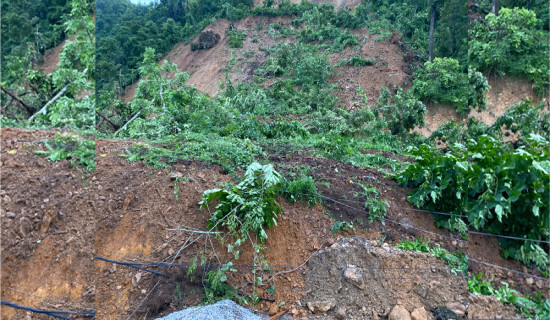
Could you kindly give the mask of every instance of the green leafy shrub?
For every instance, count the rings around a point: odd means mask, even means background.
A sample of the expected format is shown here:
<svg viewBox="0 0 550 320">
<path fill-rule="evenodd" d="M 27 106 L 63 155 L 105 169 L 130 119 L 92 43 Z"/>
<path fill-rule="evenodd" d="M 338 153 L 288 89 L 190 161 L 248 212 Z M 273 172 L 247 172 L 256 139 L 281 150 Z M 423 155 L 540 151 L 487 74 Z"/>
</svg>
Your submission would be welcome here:
<svg viewBox="0 0 550 320">
<path fill-rule="evenodd" d="M 537 94 L 542 95 L 548 90 L 550 75 L 550 62 L 548 58 L 550 52 L 548 31 L 539 30 L 540 25 L 535 12 L 524 8 L 502 8 L 497 16 L 491 13 L 487 15 L 483 21 L 474 23 L 470 30 L 469 53 L 469 65 L 483 72 L 502 75 L 506 73 L 518 76 L 525 76 L 534 83 L 533 88 Z"/>
<path fill-rule="evenodd" d="M 455 144 L 445 154 L 427 145 L 423 145 L 409 149 L 417 162 L 411 165 L 397 177 L 402 186 L 414 188 L 407 198 L 415 206 L 435 211 L 448 212 L 453 216 L 434 216 L 439 225 L 465 235 L 468 225 L 478 230 L 484 230 L 490 233 L 536 240 L 547 240 L 550 236 L 549 196 L 550 176 L 550 144 L 543 137 L 532 134 L 523 141 L 518 149 L 513 149 L 505 143 L 485 135 L 470 141 L 467 145 Z M 528 264 L 534 263 L 540 270 L 547 270 L 548 254 L 538 242 L 507 239 L 500 238 L 499 242 L 503 249 L 504 258 L 510 257 Z M 465 222 L 459 215 L 467 216 Z"/>
<path fill-rule="evenodd" d="M 397 135 L 403 135 L 407 133 L 416 126 L 424 126 L 424 116 L 427 112 L 425 105 L 411 94 L 411 90 L 404 92 L 400 89 L 393 98 L 387 88 L 383 87 L 380 90 L 380 95 L 375 106 L 373 108 L 374 115 L 377 117 L 381 114 L 392 134 Z"/>
<path fill-rule="evenodd" d="M 476 109 L 480 111 L 487 109 L 487 99 L 485 94 L 490 88 L 486 77 L 484 77 L 482 73 L 474 69 L 476 68 L 468 67 L 468 79 L 469 83 L 468 92 L 468 105 L 469 109 Z M 464 113 L 465 111 L 460 112 Z"/>
<path fill-rule="evenodd" d="M 310 176 L 302 174 L 298 178 L 290 180 L 286 179 L 283 181 L 282 192 L 283 196 L 289 201 L 293 204 L 299 200 L 304 202 L 312 206 L 319 202 L 318 191 L 315 184 L 315 180 Z"/>
<path fill-rule="evenodd" d="M 228 37 L 227 43 L 230 48 L 242 48 L 243 46 L 244 39 L 246 39 L 247 35 L 248 34 L 244 31 L 240 30 L 226 30 L 226 35 L 227 33 Z"/>
<path fill-rule="evenodd" d="M 386 200 L 380 198 L 380 193 L 376 187 L 368 184 L 360 185 L 363 189 L 363 196 L 366 198 L 365 203 L 365 208 L 367 208 L 369 215 L 369 219 L 371 222 L 375 220 L 379 220 L 386 216 L 386 207 L 388 204 Z"/>
<path fill-rule="evenodd" d="M 84 171 L 95 171 L 95 141 L 91 140 L 86 140 L 74 135 L 62 135 L 57 132 L 54 141 L 44 143 L 47 149 L 44 151 L 35 151 L 36 154 L 46 156 L 51 161 L 71 160 L 72 165 L 78 165 L 83 167 Z"/>
<path fill-rule="evenodd" d="M 470 109 L 468 97 L 468 89 L 469 85 L 468 74 L 464 73 L 460 70 L 460 66 L 457 60 L 450 58 L 435 58 L 432 64 L 429 61 L 424 64 L 424 68 L 418 68 L 414 74 L 413 86 L 411 90 L 418 99 L 426 103 L 434 103 L 449 104 L 457 107 L 458 111 L 461 116 L 466 116 Z M 478 89 L 488 89 L 488 87 L 482 86 Z M 478 94 L 482 95 L 483 91 Z"/>
<path fill-rule="evenodd" d="M 212 189 L 204 192 L 200 203 L 201 209 L 205 209 L 213 200 L 220 200 L 208 223 L 208 230 L 216 230 L 226 227 L 237 240 L 233 244 L 233 248 L 237 247 L 248 239 L 250 231 L 256 233 L 262 244 L 267 238 L 264 228 L 270 228 L 277 224 L 276 220 L 283 209 L 274 201 L 281 184 L 280 174 L 270 165 L 261 165 L 257 163 L 252 163 L 248 167 L 243 180 L 237 186 L 229 183 L 222 189 Z"/>
<path fill-rule="evenodd" d="M 375 64 L 376 60 L 375 58 L 371 59 L 367 59 L 360 56 L 355 55 L 347 59 L 341 59 L 337 65 L 338 66 L 348 65 L 353 66 L 359 67 L 359 66 L 363 67 L 364 66 L 371 66 Z"/>
</svg>

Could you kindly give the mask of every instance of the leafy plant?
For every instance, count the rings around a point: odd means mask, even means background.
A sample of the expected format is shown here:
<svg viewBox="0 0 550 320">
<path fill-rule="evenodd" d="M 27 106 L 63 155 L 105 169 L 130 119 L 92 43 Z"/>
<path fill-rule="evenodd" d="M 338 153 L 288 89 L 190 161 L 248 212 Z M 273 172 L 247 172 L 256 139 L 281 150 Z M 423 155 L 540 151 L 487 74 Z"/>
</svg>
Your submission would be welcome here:
<svg viewBox="0 0 550 320">
<path fill-rule="evenodd" d="M 378 116 L 381 114 L 392 134 L 397 135 L 404 135 L 416 126 L 424 126 L 424 116 L 427 112 L 425 105 L 420 101 L 413 97 L 410 90 L 404 93 L 400 88 L 393 98 L 387 88 L 383 87 L 380 90 L 380 95 L 373 109 L 374 115 Z"/>
<path fill-rule="evenodd" d="M 414 74 L 413 86 L 411 90 L 416 97 L 426 103 L 434 103 L 449 104 L 457 108 L 459 115 L 466 116 L 469 112 L 470 108 L 475 107 L 478 109 L 482 109 L 486 107 L 486 101 L 484 104 L 483 93 L 489 89 L 487 81 L 482 75 L 472 70 L 468 74 L 463 72 L 457 60 L 450 58 L 435 58 L 433 63 L 428 61 L 424 64 L 424 68 L 418 68 Z M 465 88 L 471 88 L 466 91 Z"/>
<path fill-rule="evenodd" d="M 359 67 L 359 66 L 363 67 L 364 66 L 371 66 L 375 64 L 376 60 L 376 58 L 371 59 L 367 59 L 360 56 L 355 55 L 347 59 L 340 59 L 339 63 L 336 65 L 339 66 L 347 65 L 354 66 Z"/>
<path fill-rule="evenodd" d="M 82 139 L 81 137 L 74 135 L 62 135 L 57 132 L 54 141 L 50 142 L 45 142 L 44 146 L 48 149 L 44 151 L 38 150 L 34 153 L 45 156 L 51 161 L 71 160 L 72 165 L 78 165 L 83 167 L 84 171 L 95 171 L 95 141 Z"/>
<path fill-rule="evenodd" d="M 317 197 L 318 191 L 315 184 L 315 180 L 310 176 L 303 174 L 301 174 L 298 178 L 290 180 L 286 179 L 283 181 L 282 192 L 283 196 L 292 203 L 294 203 L 300 200 L 308 204 L 309 205 L 313 206 L 320 200 L 318 196 Z"/>
<path fill-rule="evenodd" d="M 495 288 L 491 282 L 484 278 L 482 273 L 477 274 L 468 279 L 468 288 L 469 292 L 479 295 L 490 295 L 495 297 L 498 301 L 513 304 L 517 309 L 525 318 L 546 319 L 550 316 L 550 299 L 543 299 L 540 291 L 537 296 L 521 295 L 515 290 L 510 288 L 507 282 L 501 282 L 502 285 L 497 288 Z"/>
<path fill-rule="evenodd" d="M 466 277 L 468 272 L 468 257 L 461 252 L 456 253 L 452 253 L 440 247 L 440 245 L 438 244 L 431 246 L 420 237 L 413 241 L 407 240 L 399 242 L 395 247 L 404 250 L 410 250 L 420 252 L 430 253 L 434 257 L 444 260 L 452 269 L 451 271 L 455 274 L 459 272 Z"/>
<path fill-rule="evenodd" d="M 228 36 L 227 44 L 232 48 L 242 48 L 243 46 L 244 39 L 246 39 L 247 35 L 248 34 L 244 31 L 240 30 L 226 30 L 226 33 Z"/>
<path fill-rule="evenodd" d="M 483 72 L 502 75 L 506 73 L 518 76 L 525 76 L 534 83 L 533 87 L 536 93 L 542 95 L 548 90 L 550 75 L 549 48 L 548 31 L 540 29 L 540 24 L 534 11 L 523 8 L 502 8 L 496 16 L 490 12 L 481 22 L 474 22 L 469 33 L 470 40 L 469 45 L 469 65 Z"/>
<path fill-rule="evenodd" d="M 550 144 L 542 136 L 531 134 L 515 149 L 504 143 L 486 135 L 470 141 L 467 145 L 453 144 L 445 154 L 427 145 L 408 149 L 418 162 L 411 165 L 397 177 L 399 183 L 406 187 L 412 187 L 413 191 L 408 195 L 408 200 L 416 206 L 431 210 L 452 213 L 452 216 L 435 216 L 439 225 L 465 235 L 468 225 L 480 230 L 482 229 L 494 234 L 518 237 L 526 240 L 499 239 L 499 243 L 503 248 L 503 254 L 528 264 L 534 263 L 540 270 L 547 270 L 548 254 L 536 241 L 550 238 L 550 219 L 548 210 L 550 177 Z M 458 216 L 463 215 L 467 217 L 466 221 Z"/>
<path fill-rule="evenodd" d="M 365 208 L 367 208 L 369 215 L 369 221 L 380 220 L 386 215 L 386 207 L 388 204 L 386 200 L 380 198 L 380 194 L 376 187 L 368 184 L 360 184 L 363 189 L 363 196 L 366 198 L 365 203 Z"/>
<path fill-rule="evenodd" d="M 329 230 L 334 233 L 333 234 L 335 237 L 339 232 L 344 231 L 350 230 L 354 228 L 354 226 L 353 222 L 340 221 L 336 221 L 335 219 L 335 223 L 331 226 Z"/>
<path fill-rule="evenodd" d="M 282 212 L 281 206 L 276 202 L 275 197 L 279 191 L 281 182 L 280 175 L 271 165 L 262 165 L 258 163 L 252 163 L 248 167 L 242 181 L 236 185 L 228 183 L 221 189 L 212 189 L 204 191 L 200 205 L 201 209 L 205 209 L 214 201 L 219 201 L 208 222 L 208 230 L 220 230 L 224 227 L 228 229 L 228 234 L 235 239 L 232 243 L 227 244 L 228 252 L 233 253 L 235 259 L 238 259 L 240 252 L 236 249 L 249 239 L 255 252 L 254 259 L 254 265 L 267 265 L 261 256 L 262 244 L 268 239 L 264 228 L 270 228 L 278 224 L 276 220 Z M 226 279 L 224 274 L 226 270 L 219 270 L 211 275 L 213 284 L 220 285 Z M 258 274 L 258 270 L 254 269 L 253 273 L 256 284 L 261 285 L 261 278 Z M 252 240 L 250 233 L 254 233 L 259 240 L 260 244 Z M 256 303 L 258 299 L 254 295 L 253 299 Z M 224 240 L 227 236 L 220 236 Z M 227 287 L 220 287 L 225 291 Z"/>
</svg>

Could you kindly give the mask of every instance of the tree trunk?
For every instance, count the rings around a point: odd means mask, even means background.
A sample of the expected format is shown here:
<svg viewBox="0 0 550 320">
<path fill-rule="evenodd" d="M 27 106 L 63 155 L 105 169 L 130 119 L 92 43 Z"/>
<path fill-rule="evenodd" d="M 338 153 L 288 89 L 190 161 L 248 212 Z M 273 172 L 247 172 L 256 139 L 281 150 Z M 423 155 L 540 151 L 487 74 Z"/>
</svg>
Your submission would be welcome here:
<svg viewBox="0 0 550 320">
<path fill-rule="evenodd" d="M 526 9 L 528 9 L 530 8 L 530 0 L 526 0 L 526 7 L 525 5 Z"/>
<path fill-rule="evenodd" d="M 434 45 L 433 40 L 434 27 L 435 13 L 434 0 L 430 0 L 430 21 L 429 40 L 429 62 L 433 62 L 433 49 Z"/>
<path fill-rule="evenodd" d="M 498 0 L 493 0 L 492 4 L 492 8 L 491 12 L 496 16 L 498 16 Z"/>
</svg>

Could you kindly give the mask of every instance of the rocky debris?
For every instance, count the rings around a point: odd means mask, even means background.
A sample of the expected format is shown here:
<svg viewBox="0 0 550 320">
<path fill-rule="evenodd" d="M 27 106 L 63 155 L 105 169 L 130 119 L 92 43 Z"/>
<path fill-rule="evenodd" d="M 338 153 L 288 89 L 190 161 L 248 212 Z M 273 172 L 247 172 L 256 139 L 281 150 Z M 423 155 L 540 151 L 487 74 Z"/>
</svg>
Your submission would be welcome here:
<svg viewBox="0 0 550 320">
<path fill-rule="evenodd" d="M 326 316 L 341 319 L 387 319 L 391 311 L 398 305 L 407 311 L 408 320 L 412 318 L 410 312 L 415 312 L 415 320 L 426 320 L 431 318 L 426 311 L 433 310 L 438 306 L 444 306 L 450 303 L 463 304 L 468 294 L 467 285 L 463 278 L 450 273 L 448 266 L 441 260 L 435 258 L 429 254 L 402 250 L 386 245 L 374 246 L 371 240 L 360 237 L 340 239 L 329 248 L 318 251 L 307 263 L 309 271 L 304 278 L 306 295 L 299 302 L 313 312 L 321 312 L 321 306 L 318 302 L 332 301 L 329 305 L 325 302 L 323 311 Z"/>
<path fill-rule="evenodd" d="M 191 44 L 191 51 L 202 50 L 207 50 L 213 47 L 218 43 L 221 38 L 219 34 L 215 33 L 212 31 L 204 31 L 199 35 L 198 40 L 197 42 Z"/>
<path fill-rule="evenodd" d="M 345 271 L 344 272 L 344 278 L 361 290 L 365 289 L 364 285 L 364 281 L 362 279 L 362 274 L 360 270 L 360 269 L 353 265 L 349 265 Z"/>
<path fill-rule="evenodd" d="M 509 304 L 505 304 L 497 300 L 495 297 L 491 296 L 473 295 L 473 294 L 469 296 L 468 307 L 468 318 L 474 318 L 485 319 L 492 318 L 515 319 L 522 318 L 517 312 L 515 307 Z"/>
<path fill-rule="evenodd" d="M 399 305 L 396 305 L 390 313 L 389 316 L 389 320 L 411 320 L 411 317 L 408 311 L 403 307 Z"/>
<path fill-rule="evenodd" d="M 307 305 L 309 310 L 314 313 L 325 313 L 327 312 L 335 307 L 335 301 L 333 300 L 329 300 L 327 301 L 320 301 L 308 302 Z"/>
<path fill-rule="evenodd" d="M 429 320 L 428 313 L 423 306 L 422 308 L 417 308 L 412 311 L 411 314 L 411 320 Z"/>
<path fill-rule="evenodd" d="M 335 312 L 335 314 L 336 318 L 341 319 L 345 319 L 346 317 L 346 308 L 344 307 L 338 307 Z"/>
</svg>

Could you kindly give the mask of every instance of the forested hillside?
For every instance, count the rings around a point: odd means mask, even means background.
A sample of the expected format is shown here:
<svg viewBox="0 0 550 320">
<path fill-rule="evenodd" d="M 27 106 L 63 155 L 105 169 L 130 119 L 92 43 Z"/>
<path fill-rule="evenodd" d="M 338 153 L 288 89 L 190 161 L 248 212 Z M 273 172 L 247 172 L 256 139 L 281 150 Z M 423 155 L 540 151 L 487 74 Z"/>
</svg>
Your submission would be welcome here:
<svg viewBox="0 0 550 320">
<path fill-rule="evenodd" d="M 163 0 L 158 3 L 147 6 L 133 4 L 125 0 L 97 0 L 96 4 L 97 12 L 97 39 L 98 43 L 97 60 L 98 75 L 97 86 L 101 104 L 104 98 L 108 104 L 112 101 L 113 97 L 120 95 L 125 87 L 137 81 L 139 76 L 139 67 L 147 47 L 153 48 L 159 57 L 179 42 L 190 40 L 209 24 L 219 18 L 229 18 L 236 19 L 244 17 L 252 4 L 252 0 L 242 0 L 222 1 L 218 0 L 206 1 L 191 1 Z"/>
<path fill-rule="evenodd" d="M 94 2 L 90 0 L 77 0 L 73 1 L 48 1 L 44 2 L 28 1 L 2 1 L 2 121 L 4 125 L 62 127 L 78 128 L 89 131 L 94 125 L 95 87 L 95 24 L 93 18 Z M 38 64 L 43 62 L 42 56 L 46 50 L 61 44 L 65 40 L 56 69 L 48 75 L 38 69 Z"/>
</svg>

